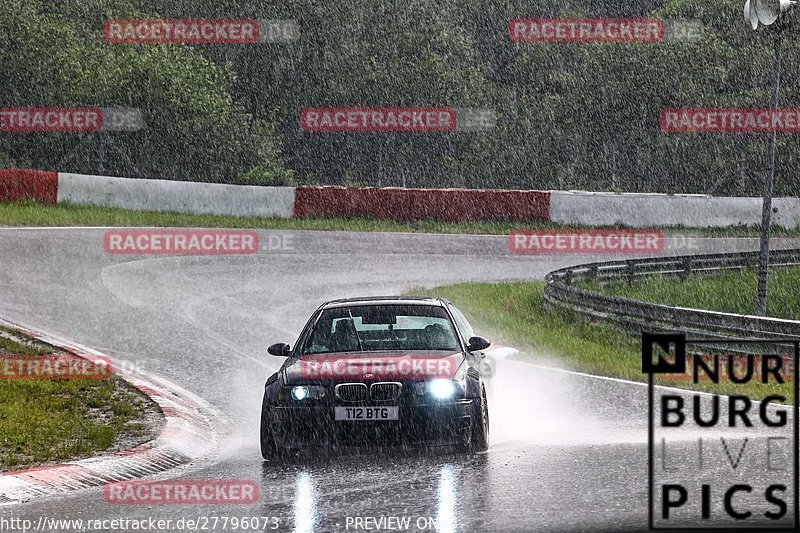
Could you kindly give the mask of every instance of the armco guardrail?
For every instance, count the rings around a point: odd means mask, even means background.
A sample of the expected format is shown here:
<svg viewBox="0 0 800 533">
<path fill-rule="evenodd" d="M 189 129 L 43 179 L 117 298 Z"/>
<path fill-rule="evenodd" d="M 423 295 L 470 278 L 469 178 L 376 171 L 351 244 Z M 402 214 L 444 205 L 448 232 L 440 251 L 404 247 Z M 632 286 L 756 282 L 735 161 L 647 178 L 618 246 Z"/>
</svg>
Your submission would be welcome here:
<svg viewBox="0 0 800 533">
<path fill-rule="evenodd" d="M 605 294 L 576 286 L 578 281 L 595 281 L 601 285 L 618 281 L 632 283 L 637 279 L 648 276 L 675 276 L 684 278 L 693 273 L 707 273 L 751 267 L 757 264 L 758 251 L 728 254 L 693 255 L 657 258 L 633 259 L 620 261 L 584 264 L 553 271 L 546 276 L 545 297 L 548 304 L 566 307 L 595 319 L 614 323 L 635 334 L 645 331 L 681 331 L 691 333 L 698 337 L 713 339 L 800 339 L 800 321 L 716 312 L 665 305 Z M 773 267 L 800 265 L 800 249 L 772 251 L 770 260 Z M 747 352 L 746 346 L 739 345 L 739 351 Z"/>
</svg>

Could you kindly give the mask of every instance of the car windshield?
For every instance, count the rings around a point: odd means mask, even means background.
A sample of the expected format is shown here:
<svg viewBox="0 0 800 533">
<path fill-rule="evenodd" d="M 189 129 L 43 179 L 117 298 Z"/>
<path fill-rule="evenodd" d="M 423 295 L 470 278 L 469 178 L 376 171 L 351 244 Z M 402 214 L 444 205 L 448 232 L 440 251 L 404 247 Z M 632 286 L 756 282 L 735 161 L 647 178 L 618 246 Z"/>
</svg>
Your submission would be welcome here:
<svg viewBox="0 0 800 533">
<path fill-rule="evenodd" d="M 371 305 L 367 306 L 353 306 L 327 309 L 323 311 L 305 345 L 304 354 L 317 354 L 362 351 L 407 351 L 424 350 L 428 351 L 445 350 L 453 352 L 459 350 L 456 334 L 449 316 L 443 307 L 428 305 Z"/>
</svg>

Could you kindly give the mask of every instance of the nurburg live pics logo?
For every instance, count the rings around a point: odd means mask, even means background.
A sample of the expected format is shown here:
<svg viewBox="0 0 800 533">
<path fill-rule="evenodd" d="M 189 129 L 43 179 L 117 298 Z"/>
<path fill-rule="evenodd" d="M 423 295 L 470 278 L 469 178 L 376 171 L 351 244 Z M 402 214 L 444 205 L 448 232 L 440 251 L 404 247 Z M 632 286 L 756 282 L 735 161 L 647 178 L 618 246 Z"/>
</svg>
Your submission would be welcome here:
<svg viewBox="0 0 800 533">
<path fill-rule="evenodd" d="M 650 530 L 797 530 L 800 520 L 798 501 L 798 378 L 796 370 L 800 352 L 800 341 L 795 339 L 747 340 L 687 340 L 684 334 L 642 333 L 642 370 L 648 377 L 648 516 Z M 654 386 L 654 375 L 687 375 L 695 386 L 699 383 L 723 386 L 726 395 Z M 763 391 L 760 402 L 750 398 L 753 388 Z M 794 401 L 789 402 L 787 396 L 791 387 Z"/>
</svg>

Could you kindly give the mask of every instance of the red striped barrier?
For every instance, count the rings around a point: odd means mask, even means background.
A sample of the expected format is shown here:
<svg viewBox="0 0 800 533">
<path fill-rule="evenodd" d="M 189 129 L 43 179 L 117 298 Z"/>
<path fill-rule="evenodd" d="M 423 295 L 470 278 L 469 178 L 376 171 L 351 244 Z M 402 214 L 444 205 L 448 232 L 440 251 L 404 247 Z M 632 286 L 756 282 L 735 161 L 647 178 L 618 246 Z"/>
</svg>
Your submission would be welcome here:
<svg viewBox="0 0 800 533">
<path fill-rule="evenodd" d="M 550 193 L 539 191 L 503 190 L 433 189 L 383 188 L 358 188 L 307 186 L 299 186 L 296 190 L 293 218 L 353 217 L 404 220 L 424 220 L 431 219 L 452 222 L 487 220 L 550 221 Z"/>
<path fill-rule="evenodd" d="M 1 169 L 0 174 L 0 201 L 9 201 L 32 200 L 50 204 L 57 204 L 58 182 L 58 173 L 37 170 L 15 169 Z"/>
<path fill-rule="evenodd" d="M 21 169 L 1 169 L 0 174 L 0 202 L 31 200 L 52 204 L 61 202 L 144 211 L 305 219 L 314 218 L 364 218 L 406 221 L 435 220 L 455 223 L 473 221 L 514 221 L 520 224 L 550 222 L 568 227 L 600 227 L 621 225 L 634 228 L 683 226 L 696 228 L 759 224 L 761 211 L 761 198 L 631 193 L 621 194 L 601 192 L 564 191 L 376 188 L 351 188 L 336 186 L 261 187 L 85 175 Z M 787 228 L 800 227 L 800 201 L 796 198 L 774 198 L 775 224 Z"/>
</svg>

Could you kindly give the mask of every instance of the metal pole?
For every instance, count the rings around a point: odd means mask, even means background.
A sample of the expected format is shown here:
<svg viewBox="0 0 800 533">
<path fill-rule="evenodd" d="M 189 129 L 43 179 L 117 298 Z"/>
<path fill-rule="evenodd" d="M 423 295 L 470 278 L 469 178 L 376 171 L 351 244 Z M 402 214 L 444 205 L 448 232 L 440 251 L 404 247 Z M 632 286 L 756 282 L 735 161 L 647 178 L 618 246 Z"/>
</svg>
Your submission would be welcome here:
<svg viewBox="0 0 800 533">
<path fill-rule="evenodd" d="M 617 191 L 617 165 L 616 161 L 617 149 L 616 139 L 612 143 L 612 181 L 611 185 L 612 191 Z"/>
<path fill-rule="evenodd" d="M 98 145 L 97 149 L 98 163 L 98 171 L 101 176 L 105 173 L 106 149 L 106 133 L 101 130 L 98 134 Z"/>
<path fill-rule="evenodd" d="M 773 129 L 769 136 L 768 141 L 762 205 L 762 215 L 758 281 L 757 292 L 756 315 L 765 316 L 767 312 L 767 282 L 769 259 L 772 201 L 777 130 Z M 774 45 L 774 55 L 771 82 L 771 109 L 773 117 L 777 108 L 781 65 L 782 31 L 778 30 Z"/>
<path fill-rule="evenodd" d="M 384 143 L 382 138 L 378 136 L 378 182 L 377 186 L 382 188 L 384 167 L 383 163 L 384 149 Z"/>
</svg>

